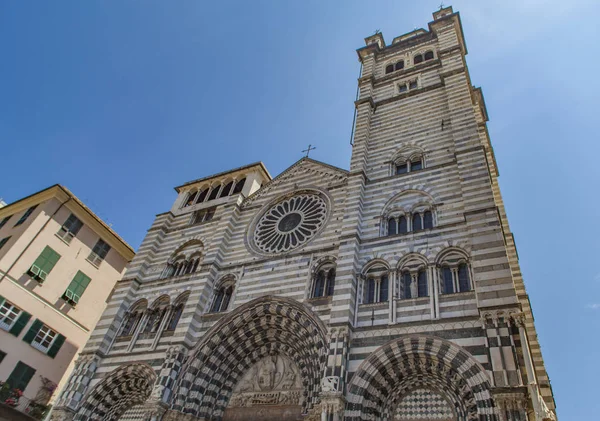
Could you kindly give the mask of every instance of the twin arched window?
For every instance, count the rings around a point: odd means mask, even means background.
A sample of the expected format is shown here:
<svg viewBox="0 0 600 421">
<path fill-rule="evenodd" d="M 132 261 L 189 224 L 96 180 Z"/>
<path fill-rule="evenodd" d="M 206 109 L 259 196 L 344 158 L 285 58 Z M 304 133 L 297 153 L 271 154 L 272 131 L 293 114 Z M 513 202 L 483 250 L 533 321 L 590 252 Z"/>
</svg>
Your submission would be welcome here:
<svg viewBox="0 0 600 421">
<path fill-rule="evenodd" d="M 423 163 L 423 158 L 419 156 L 405 161 L 396 162 L 395 167 L 395 174 L 398 175 L 407 173 L 420 170 L 424 168 Z"/>
<path fill-rule="evenodd" d="M 313 298 L 320 297 L 332 296 L 334 292 L 335 284 L 335 268 L 330 265 L 328 265 L 320 268 L 316 273 L 314 277 L 313 283 L 312 296 Z"/>
<path fill-rule="evenodd" d="M 400 298 L 408 299 L 412 298 L 425 297 L 429 296 L 427 273 L 425 269 L 421 268 L 416 272 L 412 272 L 405 270 L 401 273 L 400 292 L 399 294 Z"/>
<path fill-rule="evenodd" d="M 385 72 L 387 74 L 400 70 L 404 68 L 404 60 L 399 60 L 398 62 L 386 65 Z"/>
<path fill-rule="evenodd" d="M 418 54 L 413 57 L 413 62 L 415 65 L 421 63 L 421 62 L 430 60 L 434 59 L 434 55 L 433 51 L 429 50 L 423 54 Z"/>
<path fill-rule="evenodd" d="M 388 218 L 387 223 L 387 235 L 403 234 L 404 233 L 418 231 L 433 228 L 433 213 L 429 209 L 421 212 L 417 212 L 407 215 L 393 216 Z"/>
<path fill-rule="evenodd" d="M 472 290 L 468 267 L 466 263 L 462 262 L 457 265 L 444 264 L 441 268 L 442 288 L 442 294 L 450 294 L 460 292 L 464 292 Z"/>
<path fill-rule="evenodd" d="M 225 312 L 228 308 L 232 299 L 235 284 L 233 279 L 223 282 L 221 282 L 219 287 L 215 290 L 212 303 L 210 309 L 210 313 L 214 313 Z"/>
<path fill-rule="evenodd" d="M 389 277 L 388 270 L 382 266 L 376 266 L 367 271 L 365 283 L 365 294 L 363 303 L 367 304 L 372 303 L 376 303 L 388 301 L 389 297 Z"/>
<path fill-rule="evenodd" d="M 202 203 L 231 195 L 240 193 L 244 186 L 246 179 L 244 178 L 238 181 L 231 181 L 224 186 L 222 185 L 217 185 L 200 190 L 191 192 L 185 202 L 183 207 L 187 207 L 195 204 Z"/>
<path fill-rule="evenodd" d="M 126 313 L 124 321 L 121 328 L 120 336 L 129 336 L 133 334 L 147 309 L 147 303 L 144 299 L 144 301 L 139 303 L 133 308 Z"/>
</svg>

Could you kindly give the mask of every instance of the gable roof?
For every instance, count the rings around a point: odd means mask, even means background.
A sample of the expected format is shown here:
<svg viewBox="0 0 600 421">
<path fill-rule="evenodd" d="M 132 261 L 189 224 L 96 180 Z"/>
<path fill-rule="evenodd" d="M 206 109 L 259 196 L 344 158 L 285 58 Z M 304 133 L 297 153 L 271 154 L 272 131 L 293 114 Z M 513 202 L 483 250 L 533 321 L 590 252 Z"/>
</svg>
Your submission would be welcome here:
<svg viewBox="0 0 600 421">
<path fill-rule="evenodd" d="M 337 173 L 341 176 L 347 176 L 350 171 L 304 156 L 267 183 L 263 184 L 261 188 L 245 199 L 242 206 L 247 205 L 259 197 L 265 192 L 274 186 L 288 174 L 305 163 L 308 163 L 323 167 L 328 170 Z"/>
</svg>

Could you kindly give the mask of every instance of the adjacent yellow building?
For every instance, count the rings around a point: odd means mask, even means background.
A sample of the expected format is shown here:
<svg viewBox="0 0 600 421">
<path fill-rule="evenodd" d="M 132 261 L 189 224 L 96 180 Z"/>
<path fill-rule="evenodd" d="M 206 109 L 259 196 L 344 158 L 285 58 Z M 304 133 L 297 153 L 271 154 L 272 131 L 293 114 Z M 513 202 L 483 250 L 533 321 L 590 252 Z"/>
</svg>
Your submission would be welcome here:
<svg viewBox="0 0 600 421">
<path fill-rule="evenodd" d="M 106 224 L 65 187 L 56 185 L 0 208 L 0 381 L 9 383 L 10 387 L 22 390 L 25 403 L 32 399 L 43 404 L 51 397 L 53 390 L 70 371 L 75 356 L 87 341 L 102 313 L 117 281 L 121 278 L 127 264 L 134 256 L 134 250 Z"/>
</svg>

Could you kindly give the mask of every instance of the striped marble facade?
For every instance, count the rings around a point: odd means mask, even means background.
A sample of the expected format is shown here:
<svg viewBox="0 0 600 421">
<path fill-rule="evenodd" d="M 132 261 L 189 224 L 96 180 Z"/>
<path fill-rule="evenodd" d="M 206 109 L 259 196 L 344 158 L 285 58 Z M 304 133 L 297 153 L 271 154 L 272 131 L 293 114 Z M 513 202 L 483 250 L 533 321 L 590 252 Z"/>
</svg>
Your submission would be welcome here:
<svg viewBox="0 0 600 421">
<path fill-rule="evenodd" d="M 466 50 L 459 15 L 447 7 L 436 12 L 428 27 L 397 37 L 387 46 L 379 33 L 365 39 L 367 45 L 357 51 L 362 67 L 352 157 L 348 171 L 304 157 L 272 180 L 259 163 L 178 186 L 178 196 L 171 210 L 157 215 L 123 280 L 119 282 L 52 414 L 55 419 L 154 420 L 185 419 L 222 420 L 235 384 L 253 364 L 268 355 L 285 354 L 299 366 L 304 388 L 302 412 L 309 420 L 401 420 L 408 419 L 537 421 L 555 419 L 552 391 L 542 358 L 514 244 L 498 186 L 498 171 L 486 126 L 487 114 L 481 90 L 472 86 L 465 60 Z M 287 253 L 260 253 L 251 247 L 253 226 L 269 207 L 300 192 L 324 197 L 328 205 L 326 223 L 313 239 Z M 434 227 L 395 234 L 389 232 L 388 217 L 410 216 L 430 211 Z M 233 180 L 247 180 L 241 192 L 187 206 L 191 194 L 208 186 L 222 186 Z M 335 288 L 332 296 L 312 297 L 317 270 L 326 264 L 335 267 Z M 165 277 L 167 265 L 194 258 L 193 252 L 202 257 L 194 272 Z M 387 279 L 386 299 L 370 303 L 369 283 L 374 273 Z M 224 285 L 234 285 L 227 311 L 211 312 L 217 291 Z M 396 164 L 419 158 L 424 168 L 396 175 Z M 458 286 L 458 264 L 469 288 L 447 292 L 450 270 Z M 406 275 L 425 279 L 423 297 L 403 283 Z M 211 220 L 193 224 L 193 213 L 216 206 Z M 131 334 L 122 334 L 136 309 L 144 310 Z M 181 317 L 172 330 L 168 324 L 182 303 Z M 386 73 L 386 67 L 403 59 L 404 68 Z M 432 51 L 433 57 L 415 65 L 417 55 Z M 143 327 L 160 314 L 156 329 Z"/>
</svg>

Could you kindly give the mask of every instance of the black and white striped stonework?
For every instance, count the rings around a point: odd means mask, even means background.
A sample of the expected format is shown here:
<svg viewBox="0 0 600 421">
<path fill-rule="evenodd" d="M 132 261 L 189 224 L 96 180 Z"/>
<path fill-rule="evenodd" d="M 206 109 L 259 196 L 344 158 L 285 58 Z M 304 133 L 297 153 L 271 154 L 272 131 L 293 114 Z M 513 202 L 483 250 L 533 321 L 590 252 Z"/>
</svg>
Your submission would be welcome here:
<svg viewBox="0 0 600 421">
<path fill-rule="evenodd" d="M 465 59 L 466 51 L 459 15 L 443 7 L 428 26 L 385 43 L 381 33 L 366 38 L 366 46 L 357 50 L 362 66 L 351 160 L 348 171 L 305 157 L 271 180 L 255 164 L 177 187 L 178 196 L 171 209 L 157 215 L 122 281 L 118 283 L 56 406 L 76 412 L 78 420 L 105 418 L 110 421 L 125 413 L 128 420 L 147 421 L 148 415 L 163 420 L 222 420 L 236 382 L 260 359 L 271 354 L 283 354 L 296 364 L 302 377 L 304 417 L 320 419 L 322 411 L 338 420 L 444 419 L 450 407 L 455 420 L 496 420 L 507 408 L 524 413 L 538 393 L 552 412 L 555 407 L 515 249 L 498 184 L 498 172 L 486 125 L 487 113 L 481 90 L 472 86 Z M 319 198 L 319 216 L 306 238 L 281 247 L 267 241 L 274 226 L 284 232 L 298 228 L 298 217 L 278 212 L 263 228 L 261 248 L 254 244 L 257 226 L 272 209 L 306 193 Z M 208 184 L 226 185 L 234 175 L 247 181 L 245 192 L 190 206 L 183 206 L 191 191 Z M 394 234 L 386 231 L 387 216 L 421 211 L 425 206 L 435 216 L 433 227 Z M 379 303 L 365 300 L 364 282 L 374 268 L 389 278 L 388 290 Z M 335 289 L 325 297 L 313 296 L 314 276 L 326 262 L 335 272 Z M 166 309 L 170 311 L 182 303 L 181 318 L 168 330 L 163 322 L 158 329 L 145 329 L 144 322 Z M 461 263 L 468 276 L 468 288 L 445 289 L 444 268 Z M 422 167 L 397 175 L 395 161 L 418 150 Z M 401 274 L 406 273 L 426 283 L 426 293 L 408 295 Z M 144 314 L 138 326 L 126 335 L 122 329 L 132 311 L 141 309 Z M 222 286 L 231 287 L 229 305 L 213 307 Z M 174 274 L 166 269 L 194 260 L 194 271 Z M 215 207 L 212 220 L 198 222 L 193 212 Z M 432 51 L 434 58 L 414 64 L 413 57 Z M 524 355 L 530 355 L 534 378 L 527 377 Z M 404 68 L 386 74 L 386 67 L 403 59 Z M 522 313 L 524 326 L 519 329 L 510 317 Z M 398 89 L 416 80 L 409 92 Z M 534 381 L 534 392 L 523 392 Z M 493 397 L 501 389 L 503 399 Z M 429 409 L 417 408 L 425 401 Z"/>
</svg>

